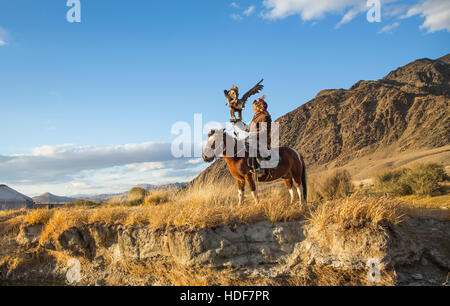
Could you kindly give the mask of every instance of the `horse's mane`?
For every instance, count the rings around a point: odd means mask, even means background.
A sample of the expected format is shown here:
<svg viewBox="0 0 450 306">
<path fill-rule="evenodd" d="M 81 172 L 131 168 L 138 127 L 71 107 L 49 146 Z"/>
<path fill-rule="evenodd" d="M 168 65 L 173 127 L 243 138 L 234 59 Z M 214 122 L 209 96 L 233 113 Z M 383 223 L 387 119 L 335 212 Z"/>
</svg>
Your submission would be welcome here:
<svg viewBox="0 0 450 306">
<path fill-rule="evenodd" d="M 240 139 L 233 135 L 227 132 L 226 129 L 213 129 L 209 132 L 208 137 L 208 138 L 218 133 L 220 133 L 226 137 L 229 137 L 234 139 L 238 141 L 242 141 L 242 139 Z"/>
</svg>

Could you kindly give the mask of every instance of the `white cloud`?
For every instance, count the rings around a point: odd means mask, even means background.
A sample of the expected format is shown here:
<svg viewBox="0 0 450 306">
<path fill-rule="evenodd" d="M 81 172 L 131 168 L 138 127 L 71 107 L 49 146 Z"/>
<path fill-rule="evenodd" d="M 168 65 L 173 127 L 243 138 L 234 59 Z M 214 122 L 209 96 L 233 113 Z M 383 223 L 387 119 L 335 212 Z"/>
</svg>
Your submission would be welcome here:
<svg viewBox="0 0 450 306">
<path fill-rule="evenodd" d="M 388 33 L 392 33 L 394 29 L 398 28 L 400 25 L 400 23 L 398 22 L 394 22 L 393 24 L 387 25 L 383 27 L 379 32 L 378 30 L 378 34 Z"/>
<path fill-rule="evenodd" d="M 335 26 L 335 28 L 339 28 L 341 25 L 346 24 L 353 20 L 358 14 L 366 10 L 366 7 L 364 6 L 360 6 L 353 8 L 346 12 L 339 23 Z"/>
<path fill-rule="evenodd" d="M 269 19 L 280 19 L 296 14 L 300 15 L 303 21 L 309 21 L 323 18 L 328 13 L 343 13 L 346 9 L 359 8 L 363 3 L 365 6 L 365 1 L 357 0 L 330 0 L 326 1 L 310 0 L 264 0 L 263 5 L 268 11 L 263 16 Z"/>
<path fill-rule="evenodd" d="M 418 15 L 426 20 L 424 22 L 420 27 L 420 29 L 424 29 L 431 33 L 442 30 L 446 30 L 450 32 L 450 0 L 424 0 L 410 8 L 407 12 L 402 18 L 409 18 Z"/>
<path fill-rule="evenodd" d="M 147 163 L 139 163 L 126 165 L 126 167 L 127 169 L 142 172 L 147 172 L 153 170 L 158 170 L 163 169 L 167 166 L 164 163 L 160 162 L 149 162 Z"/>
<path fill-rule="evenodd" d="M 247 8 L 243 13 L 244 15 L 249 16 L 253 13 L 256 7 L 255 6 L 251 6 Z"/>
<path fill-rule="evenodd" d="M 32 149 L 30 154 L 18 154 L 6 156 L 0 156 L 0 183 L 14 186 L 32 196 L 43 193 L 47 191 L 64 195 L 71 195 L 83 193 L 99 193 L 122 192 L 132 186 L 143 183 L 158 184 L 189 180 L 202 171 L 207 165 L 197 158 L 193 159 L 176 159 L 171 155 L 171 143 L 143 143 L 112 146 L 75 146 L 70 144 L 54 146 L 44 146 Z"/>
<path fill-rule="evenodd" d="M 231 17 L 233 20 L 238 21 L 242 21 L 243 19 L 243 17 L 239 14 L 232 14 Z"/>
<path fill-rule="evenodd" d="M 391 5 L 383 5 L 382 8 L 382 16 L 385 17 L 397 17 L 404 14 L 408 9 L 409 9 L 410 5 L 402 4 L 393 4 Z"/>
<path fill-rule="evenodd" d="M 239 5 L 235 2 L 231 2 L 230 5 L 232 8 L 238 9 L 239 7 Z"/>
<path fill-rule="evenodd" d="M 6 40 L 7 38 L 7 34 L 6 30 L 1 27 L 0 28 L 0 46 L 4 46 L 7 45 L 7 41 Z"/>
<path fill-rule="evenodd" d="M 187 162 L 189 164 L 193 164 L 193 165 L 202 163 L 203 161 L 203 159 L 199 158 L 197 159 L 192 159 Z"/>
</svg>

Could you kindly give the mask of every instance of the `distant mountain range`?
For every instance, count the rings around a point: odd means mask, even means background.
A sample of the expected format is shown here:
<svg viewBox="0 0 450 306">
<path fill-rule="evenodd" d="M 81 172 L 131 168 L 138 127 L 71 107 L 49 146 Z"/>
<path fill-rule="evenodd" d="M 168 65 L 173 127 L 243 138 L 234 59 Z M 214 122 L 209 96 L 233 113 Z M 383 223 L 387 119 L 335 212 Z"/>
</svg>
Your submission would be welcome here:
<svg viewBox="0 0 450 306">
<path fill-rule="evenodd" d="M 76 195 L 72 197 L 57 196 L 50 193 L 46 193 L 40 196 L 34 197 L 32 198 L 35 203 L 40 204 L 49 204 L 72 203 L 79 199 L 84 199 L 96 202 L 104 202 L 108 201 L 113 198 L 118 197 L 122 197 L 126 198 L 128 195 L 128 191 L 124 191 L 126 192 L 118 193 L 103 194 L 93 195 Z M 156 185 L 150 184 L 142 184 L 135 186 L 145 189 L 149 191 L 154 190 L 166 190 L 172 188 L 176 189 L 183 188 L 187 183 L 173 183 L 171 184 Z"/>
<path fill-rule="evenodd" d="M 50 193 L 45 193 L 45 194 L 35 197 L 32 198 L 35 203 L 40 204 L 49 204 L 68 203 L 72 203 L 76 201 L 76 198 L 66 197 L 62 196 L 58 196 Z"/>
</svg>

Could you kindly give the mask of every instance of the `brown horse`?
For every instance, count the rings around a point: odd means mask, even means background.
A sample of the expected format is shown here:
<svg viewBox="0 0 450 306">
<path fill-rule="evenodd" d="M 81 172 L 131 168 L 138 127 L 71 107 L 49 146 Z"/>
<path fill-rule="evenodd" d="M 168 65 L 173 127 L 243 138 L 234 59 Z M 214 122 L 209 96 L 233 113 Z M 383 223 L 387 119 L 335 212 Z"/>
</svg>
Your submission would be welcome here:
<svg viewBox="0 0 450 306">
<path fill-rule="evenodd" d="M 212 130 L 209 136 L 203 156 L 204 161 L 210 163 L 216 158 L 223 158 L 227 164 L 230 171 L 238 186 L 239 204 L 242 205 L 246 181 L 250 188 L 255 202 L 259 203 L 253 171 L 248 164 L 249 155 L 248 149 L 242 140 L 238 140 L 224 132 L 224 130 Z M 296 150 L 286 147 L 280 147 L 278 151 L 279 153 L 279 161 L 277 166 L 270 169 L 266 169 L 265 174 L 258 176 L 257 180 L 261 182 L 269 182 L 281 179 L 289 190 L 291 198 L 291 205 L 294 201 L 294 193 L 293 183 L 295 183 L 301 206 L 306 201 L 307 195 L 306 174 L 305 172 L 306 168 L 303 158 Z M 227 144 L 233 144 L 234 148 L 232 154 L 227 153 Z"/>
</svg>

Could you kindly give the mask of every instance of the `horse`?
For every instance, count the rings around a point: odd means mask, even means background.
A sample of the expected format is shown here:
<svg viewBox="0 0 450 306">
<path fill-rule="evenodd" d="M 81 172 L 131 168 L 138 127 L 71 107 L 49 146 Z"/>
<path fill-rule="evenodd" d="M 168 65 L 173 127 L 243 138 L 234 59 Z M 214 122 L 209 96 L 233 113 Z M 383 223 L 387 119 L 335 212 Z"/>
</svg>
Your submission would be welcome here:
<svg viewBox="0 0 450 306">
<path fill-rule="evenodd" d="M 202 155 L 204 161 L 208 163 L 212 162 L 217 158 L 223 158 L 227 165 L 231 174 L 237 183 L 238 189 L 239 205 L 243 205 L 244 201 L 244 193 L 246 182 L 249 186 L 255 203 L 259 205 L 259 198 L 257 194 L 256 186 L 253 172 L 248 162 L 249 156 L 247 148 L 244 141 L 237 139 L 225 132 L 225 130 L 212 130 L 209 134 L 205 149 Z M 287 147 L 279 147 L 279 161 L 276 167 L 269 169 L 265 169 L 265 173 L 257 177 L 258 182 L 269 182 L 282 179 L 289 191 L 292 205 L 295 197 L 294 182 L 296 187 L 299 199 L 300 205 L 303 205 L 307 198 L 306 167 L 303 158 L 299 152 L 294 149 Z M 227 156 L 227 143 L 233 144 L 234 148 L 232 156 Z M 240 146 L 245 153 L 238 150 Z"/>
</svg>

